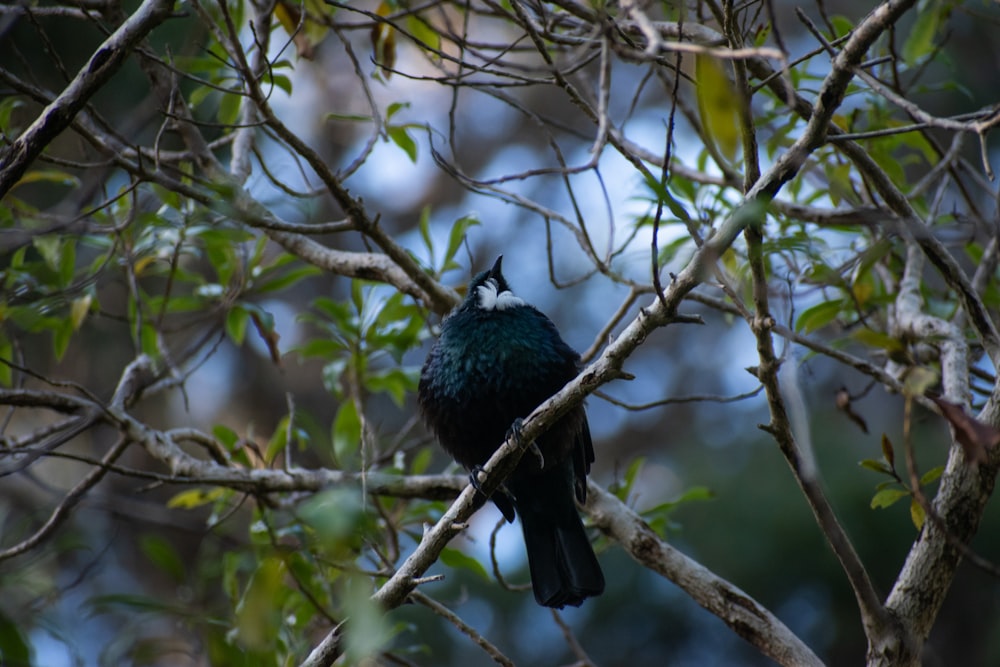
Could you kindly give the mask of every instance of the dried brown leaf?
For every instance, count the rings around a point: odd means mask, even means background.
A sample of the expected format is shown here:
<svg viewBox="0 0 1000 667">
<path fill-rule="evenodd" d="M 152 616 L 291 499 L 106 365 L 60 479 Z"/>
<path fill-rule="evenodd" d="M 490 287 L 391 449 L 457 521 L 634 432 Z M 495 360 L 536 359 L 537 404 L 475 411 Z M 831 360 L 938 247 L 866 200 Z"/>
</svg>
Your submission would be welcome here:
<svg viewBox="0 0 1000 667">
<path fill-rule="evenodd" d="M 1000 430 L 982 422 L 967 414 L 962 406 L 937 397 L 930 398 L 937 405 L 943 417 L 950 423 L 954 430 L 956 439 L 963 448 L 967 459 L 979 463 L 985 463 L 988 459 L 988 450 L 1000 444 Z"/>
</svg>

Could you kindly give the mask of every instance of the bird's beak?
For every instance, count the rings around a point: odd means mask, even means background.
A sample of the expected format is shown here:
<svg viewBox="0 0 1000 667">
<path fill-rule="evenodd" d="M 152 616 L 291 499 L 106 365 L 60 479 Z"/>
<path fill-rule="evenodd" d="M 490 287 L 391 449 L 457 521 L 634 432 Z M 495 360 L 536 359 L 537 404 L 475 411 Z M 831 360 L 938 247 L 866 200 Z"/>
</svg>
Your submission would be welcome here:
<svg viewBox="0 0 1000 667">
<path fill-rule="evenodd" d="M 503 255 L 499 255 L 489 273 L 489 277 L 496 278 L 500 279 L 501 275 L 501 267 Z"/>
</svg>

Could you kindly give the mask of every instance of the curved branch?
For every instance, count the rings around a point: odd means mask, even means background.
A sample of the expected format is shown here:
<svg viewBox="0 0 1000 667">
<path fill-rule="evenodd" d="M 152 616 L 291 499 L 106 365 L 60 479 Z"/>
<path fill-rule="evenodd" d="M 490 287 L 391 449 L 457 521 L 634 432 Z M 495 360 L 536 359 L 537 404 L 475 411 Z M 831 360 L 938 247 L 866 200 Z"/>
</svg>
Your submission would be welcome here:
<svg viewBox="0 0 1000 667">
<path fill-rule="evenodd" d="M 752 597 L 663 541 L 642 518 L 611 493 L 591 482 L 588 486 L 587 512 L 597 527 L 620 543 L 636 562 L 668 579 L 682 589 L 697 603 L 718 617 L 739 635 L 779 664 L 791 667 L 822 666 L 823 662 L 785 625 Z"/>
<path fill-rule="evenodd" d="M 174 4 L 173 0 L 145 0 L 139 7 L 93 54 L 62 93 L 46 107 L 35 121 L 8 148 L 0 162 L 0 199 L 4 196 L 18 181 L 30 165 L 59 133 L 66 129 L 91 97 L 122 65 L 132 52 L 135 45 L 167 18 Z"/>
<path fill-rule="evenodd" d="M 44 523 L 32 535 L 15 545 L 0 551 L 0 562 L 28 552 L 50 536 L 55 529 L 68 517 L 72 510 L 89 490 L 102 480 L 109 470 L 109 465 L 121 456 L 130 443 L 129 438 L 121 437 L 101 460 L 101 465 L 94 468 L 79 482 L 70 490 Z"/>
</svg>

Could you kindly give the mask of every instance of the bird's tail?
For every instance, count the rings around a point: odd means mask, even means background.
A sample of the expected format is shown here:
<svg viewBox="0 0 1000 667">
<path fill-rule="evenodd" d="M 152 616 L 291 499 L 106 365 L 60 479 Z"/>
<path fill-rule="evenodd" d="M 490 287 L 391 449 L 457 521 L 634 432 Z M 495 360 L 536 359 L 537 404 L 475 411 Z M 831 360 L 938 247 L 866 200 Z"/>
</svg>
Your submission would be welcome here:
<svg viewBox="0 0 1000 667">
<path fill-rule="evenodd" d="M 520 515 L 535 598 L 540 605 L 551 607 L 578 606 L 587 598 L 601 594 L 605 586 L 604 577 L 574 502 L 572 464 L 567 460 L 564 464 L 538 475 L 530 475 L 507 484 L 514 495 L 516 511 Z"/>
</svg>

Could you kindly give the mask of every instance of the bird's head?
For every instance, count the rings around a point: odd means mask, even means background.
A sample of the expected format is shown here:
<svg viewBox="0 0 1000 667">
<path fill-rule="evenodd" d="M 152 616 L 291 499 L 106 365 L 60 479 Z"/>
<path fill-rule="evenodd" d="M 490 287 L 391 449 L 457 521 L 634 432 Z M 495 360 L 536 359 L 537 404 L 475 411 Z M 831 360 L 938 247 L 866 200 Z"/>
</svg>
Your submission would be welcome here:
<svg viewBox="0 0 1000 667">
<path fill-rule="evenodd" d="M 527 305 L 524 301 L 512 293 L 507 282 L 502 273 L 501 268 L 503 255 L 497 258 L 492 268 L 476 275 L 470 283 L 464 306 L 485 311 L 504 310 L 510 308 Z"/>
</svg>

